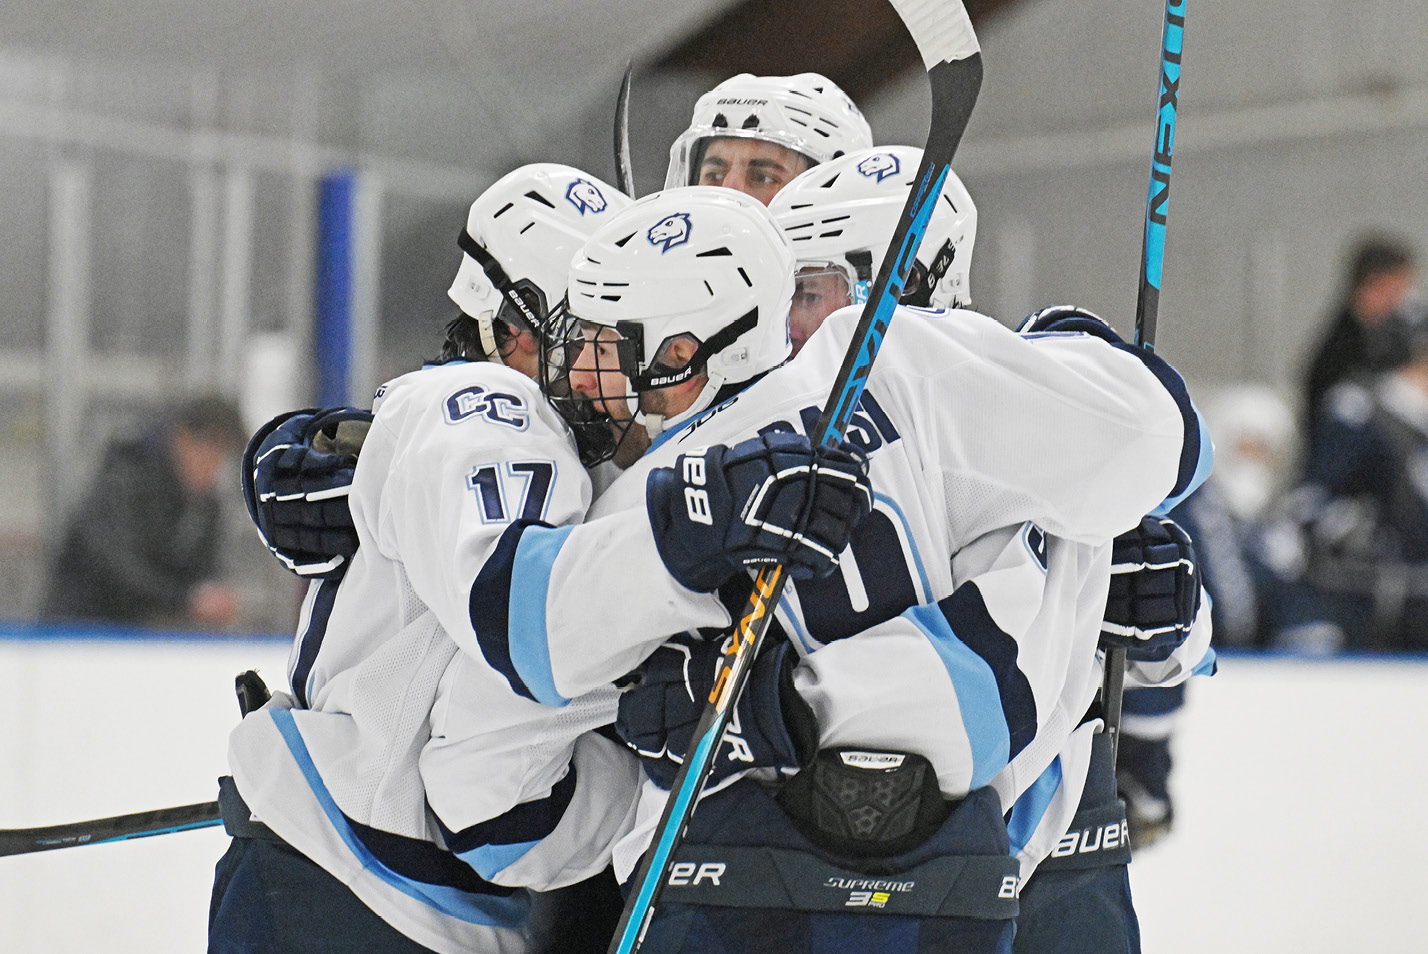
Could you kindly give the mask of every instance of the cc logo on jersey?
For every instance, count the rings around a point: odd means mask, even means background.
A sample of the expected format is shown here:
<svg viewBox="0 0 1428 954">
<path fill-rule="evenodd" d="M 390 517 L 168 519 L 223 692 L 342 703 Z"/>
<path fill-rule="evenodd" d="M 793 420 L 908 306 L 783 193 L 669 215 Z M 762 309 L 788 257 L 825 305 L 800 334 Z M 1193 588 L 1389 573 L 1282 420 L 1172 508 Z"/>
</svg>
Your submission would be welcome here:
<svg viewBox="0 0 1428 954">
<path fill-rule="evenodd" d="M 479 414 L 494 423 L 524 431 L 529 423 L 529 415 L 524 398 L 510 393 L 489 391 L 484 387 L 473 385 L 454 393 L 447 398 L 445 404 L 445 417 L 449 423 L 456 424 Z"/>
</svg>

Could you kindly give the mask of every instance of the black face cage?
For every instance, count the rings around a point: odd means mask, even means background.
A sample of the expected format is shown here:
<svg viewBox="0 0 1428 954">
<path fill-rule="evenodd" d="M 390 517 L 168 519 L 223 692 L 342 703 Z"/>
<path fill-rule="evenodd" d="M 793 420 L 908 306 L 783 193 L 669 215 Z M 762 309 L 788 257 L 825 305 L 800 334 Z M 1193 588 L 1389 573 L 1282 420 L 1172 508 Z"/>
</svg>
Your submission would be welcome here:
<svg viewBox="0 0 1428 954">
<path fill-rule="evenodd" d="M 568 299 L 563 298 L 550 313 L 540 351 L 539 384 L 548 401 L 572 429 L 583 466 L 590 467 L 611 459 L 635 422 L 633 417 L 618 422 L 596 406 L 590 398 L 576 392 L 570 387 L 569 375 L 586 342 L 580 328 L 580 321 L 569 310 Z M 601 367 L 597 350 L 595 368 L 591 369 L 598 375 L 601 371 L 622 369 Z M 606 400 L 629 399 L 629 395 L 602 395 Z"/>
<path fill-rule="evenodd" d="M 541 387 L 550 402 L 572 427 L 586 467 L 611 458 L 634 424 L 633 418 L 616 420 L 594 406 L 591 399 L 575 392 L 569 385 L 569 374 L 587 341 L 581 327 L 583 321 L 571 312 L 567 296 L 555 307 L 547 323 L 548 335 L 541 350 Z M 645 368 L 647 345 L 641 323 L 620 321 L 613 326 L 620 338 L 612 342 L 618 359 L 615 367 L 600 366 L 599 348 L 593 349 L 596 365 L 577 370 L 594 373 L 598 382 L 602 372 L 617 372 L 626 378 L 631 391 L 619 394 L 598 394 L 599 399 L 633 401 L 643 392 L 669 387 L 687 381 L 705 368 L 710 357 L 733 344 L 736 339 L 757 327 L 759 310 L 756 306 L 703 341 L 691 335 L 676 335 L 694 340 L 697 350 L 683 366 L 675 368 L 654 360 Z M 658 343 L 655 354 L 663 353 L 672 338 Z"/>
</svg>

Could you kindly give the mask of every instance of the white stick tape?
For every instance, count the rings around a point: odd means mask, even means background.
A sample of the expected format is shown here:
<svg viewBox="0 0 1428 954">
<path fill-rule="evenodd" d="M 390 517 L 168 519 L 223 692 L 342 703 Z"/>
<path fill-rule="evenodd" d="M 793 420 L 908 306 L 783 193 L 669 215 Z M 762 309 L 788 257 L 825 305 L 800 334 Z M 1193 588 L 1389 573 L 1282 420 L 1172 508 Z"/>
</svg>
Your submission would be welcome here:
<svg viewBox="0 0 1428 954">
<path fill-rule="evenodd" d="M 979 45 L 963 0 L 890 0 L 915 41 L 928 71 L 940 62 L 964 59 L 979 51 Z"/>
</svg>

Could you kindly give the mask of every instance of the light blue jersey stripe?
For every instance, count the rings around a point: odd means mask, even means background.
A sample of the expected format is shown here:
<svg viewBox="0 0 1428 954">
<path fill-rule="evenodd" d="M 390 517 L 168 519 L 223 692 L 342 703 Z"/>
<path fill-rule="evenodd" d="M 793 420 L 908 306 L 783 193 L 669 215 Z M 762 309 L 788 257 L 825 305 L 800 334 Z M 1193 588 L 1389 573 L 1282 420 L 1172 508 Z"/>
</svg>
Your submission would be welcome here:
<svg viewBox="0 0 1428 954">
<path fill-rule="evenodd" d="M 1213 466 L 1214 453 L 1208 425 L 1198 408 L 1195 408 L 1196 419 L 1201 435 L 1199 457 L 1196 464 L 1196 470 L 1186 489 L 1178 495 L 1165 501 L 1151 513 L 1155 516 L 1166 516 L 1170 510 L 1177 506 L 1202 485 L 1211 473 Z"/>
<path fill-rule="evenodd" d="M 1008 827 L 1012 855 L 1020 853 L 1032 839 L 1062 782 L 1061 760 L 1059 755 L 1037 779 L 1017 800 L 1011 811 Z"/>
<path fill-rule="evenodd" d="M 958 638 L 948 623 L 939 605 L 916 607 L 903 614 L 927 634 L 932 645 L 942 659 L 956 690 L 963 723 L 972 749 L 973 769 L 970 787 L 974 789 L 985 785 L 1009 763 L 1010 735 L 997 682 L 989 665 Z"/>
<path fill-rule="evenodd" d="M 546 609 L 553 564 L 574 526 L 555 528 L 531 525 L 522 533 L 512 566 L 509 606 L 508 639 L 511 662 L 536 700 L 545 705 L 558 707 L 570 702 L 557 691 L 554 682 L 546 626 Z"/>
<path fill-rule="evenodd" d="M 1208 647 L 1204 656 L 1192 671 L 1192 676 L 1209 676 L 1214 675 L 1217 670 L 1217 656 L 1213 647 Z"/>
<path fill-rule="evenodd" d="M 485 845 L 457 854 L 460 858 L 473 868 L 483 879 L 491 880 L 500 872 L 516 862 L 540 842 L 536 840 L 527 842 L 499 845 Z"/>
<path fill-rule="evenodd" d="M 447 915 L 465 922 L 506 929 L 519 929 L 526 920 L 529 904 L 527 897 L 519 893 L 505 897 L 477 894 L 446 886 L 429 884 L 404 877 L 383 865 L 356 836 L 327 789 L 307 749 L 290 710 L 269 709 L 274 722 L 328 819 L 349 849 L 365 868 L 398 891 Z"/>
</svg>

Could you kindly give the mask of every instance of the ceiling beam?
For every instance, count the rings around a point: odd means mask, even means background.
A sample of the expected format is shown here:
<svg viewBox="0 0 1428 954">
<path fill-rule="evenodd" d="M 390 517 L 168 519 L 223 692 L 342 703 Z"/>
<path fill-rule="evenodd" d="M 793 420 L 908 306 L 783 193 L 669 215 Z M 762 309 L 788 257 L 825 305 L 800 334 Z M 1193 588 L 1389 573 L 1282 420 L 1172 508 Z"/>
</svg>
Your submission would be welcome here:
<svg viewBox="0 0 1428 954">
<path fill-rule="evenodd" d="M 820 72 L 838 83 L 856 102 L 866 100 L 912 69 L 920 68 L 921 61 L 915 45 L 891 4 L 884 0 L 743 0 L 665 54 L 653 66 L 660 70 L 680 71 L 699 70 L 726 76 L 744 72 L 760 75 L 789 75 L 804 72 Z M 996 11 L 1027 0 L 966 0 L 967 11 L 976 27 Z"/>
</svg>

